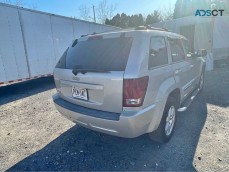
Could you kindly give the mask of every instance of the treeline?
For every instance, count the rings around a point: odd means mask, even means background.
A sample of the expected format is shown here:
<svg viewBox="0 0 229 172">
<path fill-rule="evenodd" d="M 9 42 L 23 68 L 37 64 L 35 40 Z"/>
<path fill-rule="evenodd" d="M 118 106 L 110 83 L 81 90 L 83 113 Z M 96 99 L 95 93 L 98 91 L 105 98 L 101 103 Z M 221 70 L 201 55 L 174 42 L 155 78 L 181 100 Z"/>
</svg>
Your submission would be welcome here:
<svg viewBox="0 0 229 172">
<path fill-rule="evenodd" d="M 207 0 L 177 0 L 175 4 L 175 7 L 171 9 L 172 8 L 161 10 L 156 10 L 151 14 L 150 14 L 145 17 L 141 14 L 130 15 L 126 15 L 125 13 L 120 14 L 116 14 L 115 16 L 110 19 L 105 19 L 105 24 L 119 27 L 123 28 L 134 27 L 142 25 L 148 25 L 162 21 L 170 20 L 189 16 L 195 16 L 195 14 L 196 10 L 201 9 L 209 10 L 210 9 L 221 9 L 225 10 L 224 15 L 228 15 L 229 13 L 229 0 L 213 0 L 215 1 Z"/>
<path fill-rule="evenodd" d="M 124 13 L 115 15 L 111 20 L 107 19 L 106 18 L 105 24 L 119 27 L 124 28 L 134 27 L 144 25 L 146 24 L 147 25 L 158 22 L 162 21 L 162 18 L 159 12 L 160 11 L 155 10 L 152 14 L 147 15 L 147 16 L 145 19 L 142 14 L 128 15 L 127 15 Z"/>
</svg>

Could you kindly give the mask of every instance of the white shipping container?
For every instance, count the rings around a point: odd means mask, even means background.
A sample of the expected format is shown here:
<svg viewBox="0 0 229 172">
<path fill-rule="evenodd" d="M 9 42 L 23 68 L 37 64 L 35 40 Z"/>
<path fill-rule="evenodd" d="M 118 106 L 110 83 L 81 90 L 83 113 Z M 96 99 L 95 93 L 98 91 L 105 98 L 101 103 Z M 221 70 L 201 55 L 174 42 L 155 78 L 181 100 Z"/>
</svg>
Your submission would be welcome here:
<svg viewBox="0 0 229 172">
<path fill-rule="evenodd" d="M 14 80 L 20 78 L 25 78 L 29 77 L 29 73 L 28 71 L 26 57 L 24 49 L 23 38 L 17 9 L 0 5 L 0 82 L 2 82 Z"/>
<path fill-rule="evenodd" d="M 78 38 L 82 35 L 94 33 L 116 30 L 120 28 L 94 23 L 57 15 L 41 12 L 0 3 L 0 75 L 0 86 L 23 80 L 35 78 L 52 74 L 55 65 L 65 50 L 73 40 Z"/>
</svg>

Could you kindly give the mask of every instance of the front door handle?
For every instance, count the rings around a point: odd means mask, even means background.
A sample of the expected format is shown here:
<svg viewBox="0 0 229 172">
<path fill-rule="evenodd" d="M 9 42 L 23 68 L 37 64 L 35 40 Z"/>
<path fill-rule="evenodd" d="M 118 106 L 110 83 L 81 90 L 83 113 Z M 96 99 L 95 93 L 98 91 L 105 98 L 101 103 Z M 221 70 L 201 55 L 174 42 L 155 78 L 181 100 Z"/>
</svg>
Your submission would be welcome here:
<svg viewBox="0 0 229 172">
<path fill-rule="evenodd" d="M 195 65 L 190 65 L 190 68 L 193 68 L 194 66 Z"/>
</svg>

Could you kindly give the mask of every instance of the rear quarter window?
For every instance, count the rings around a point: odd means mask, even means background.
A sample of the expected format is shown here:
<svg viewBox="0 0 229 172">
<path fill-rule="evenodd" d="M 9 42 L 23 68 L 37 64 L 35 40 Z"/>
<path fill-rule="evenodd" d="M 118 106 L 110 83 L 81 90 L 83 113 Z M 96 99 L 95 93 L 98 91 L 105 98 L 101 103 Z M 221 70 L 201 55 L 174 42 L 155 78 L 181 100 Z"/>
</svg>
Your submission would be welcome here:
<svg viewBox="0 0 229 172">
<path fill-rule="evenodd" d="M 162 66 L 168 64 L 168 56 L 167 49 L 164 37 L 151 37 L 150 43 L 149 56 L 149 61 L 148 65 L 149 69 L 156 67 Z"/>
</svg>

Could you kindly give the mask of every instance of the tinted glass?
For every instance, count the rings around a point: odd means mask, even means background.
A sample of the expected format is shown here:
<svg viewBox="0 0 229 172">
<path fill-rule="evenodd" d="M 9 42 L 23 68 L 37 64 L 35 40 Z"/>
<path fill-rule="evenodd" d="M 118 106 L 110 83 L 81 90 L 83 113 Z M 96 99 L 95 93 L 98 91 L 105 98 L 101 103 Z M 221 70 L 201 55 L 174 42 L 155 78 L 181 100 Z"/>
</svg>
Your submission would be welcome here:
<svg viewBox="0 0 229 172">
<path fill-rule="evenodd" d="M 171 49 L 172 61 L 175 62 L 181 61 L 185 59 L 185 55 L 182 44 L 180 39 L 173 39 L 169 38 L 168 41 L 169 39 L 170 49 Z"/>
<path fill-rule="evenodd" d="M 60 59 L 57 63 L 56 66 L 56 68 L 60 68 L 65 69 L 66 67 L 66 58 L 67 52 L 69 48 L 67 48 L 63 54 Z"/>
<path fill-rule="evenodd" d="M 168 64 L 168 57 L 167 50 L 164 38 L 162 37 L 153 37 L 151 38 L 150 47 L 149 64 L 149 68 L 160 66 L 167 64 Z"/>
<path fill-rule="evenodd" d="M 66 68 L 69 69 L 77 68 L 84 69 L 100 70 L 117 71 L 124 71 L 126 67 L 127 62 L 129 55 L 130 50 L 132 43 L 132 38 L 128 38 L 122 37 L 124 38 L 112 38 L 104 39 L 90 40 L 78 42 L 75 46 L 70 48 L 67 53 L 66 62 Z"/>
<path fill-rule="evenodd" d="M 182 41 L 184 48 L 186 54 L 190 54 L 192 52 L 191 48 L 190 43 L 189 41 L 185 40 L 182 39 Z"/>
</svg>

